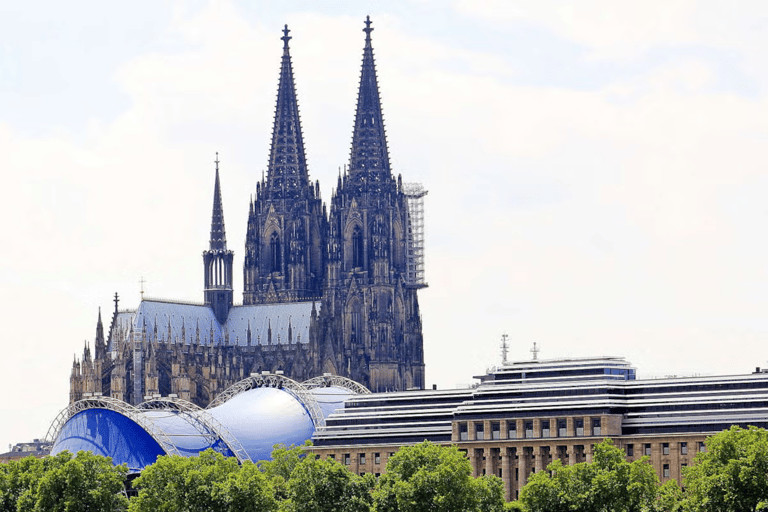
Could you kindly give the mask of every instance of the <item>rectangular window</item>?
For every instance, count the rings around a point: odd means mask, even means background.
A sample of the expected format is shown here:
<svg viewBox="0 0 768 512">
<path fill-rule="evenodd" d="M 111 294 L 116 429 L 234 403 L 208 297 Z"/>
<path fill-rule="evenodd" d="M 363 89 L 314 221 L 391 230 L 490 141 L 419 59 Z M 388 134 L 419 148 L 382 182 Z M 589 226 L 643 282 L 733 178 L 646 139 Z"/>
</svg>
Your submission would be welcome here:
<svg viewBox="0 0 768 512">
<path fill-rule="evenodd" d="M 650 443 L 646 443 L 645 445 L 644 443 L 644 455 L 649 456 L 651 455 L 651 445 Z"/>
<path fill-rule="evenodd" d="M 583 436 L 584 434 L 584 423 L 583 419 L 575 419 L 574 423 L 575 423 L 576 436 Z"/>
<path fill-rule="evenodd" d="M 542 420 L 541 423 L 541 436 L 545 438 L 551 437 L 550 436 L 550 421 L 548 420 Z"/>
<path fill-rule="evenodd" d="M 628 457 L 633 457 L 634 455 L 634 448 L 633 444 L 627 444 L 626 447 L 626 452 Z"/>
<path fill-rule="evenodd" d="M 699 452 L 704 452 L 706 451 L 706 447 L 704 442 L 699 442 Z"/>
<path fill-rule="evenodd" d="M 374 453 L 374 463 L 376 464 L 380 464 L 381 460 L 380 459 L 380 453 Z"/>
<path fill-rule="evenodd" d="M 343 459 L 344 461 L 344 465 L 350 465 L 351 461 L 350 460 L 350 454 L 348 453 L 346 454 L 344 454 Z"/>
<path fill-rule="evenodd" d="M 500 423 L 498 422 L 492 422 L 491 427 L 491 432 L 492 436 L 491 438 L 496 440 L 501 438 L 500 437 Z"/>
<path fill-rule="evenodd" d="M 670 468 L 669 464 L 664 464 L 663 467 L 663 477 L 665 478 L 669 478 L 670 476 Z"/>
<path fill-rule="evenodd" d="M 557 425 L 558 437 L 566 437 L 567 435 L 567 423 L 566 419 L 558 419 L 557 421 Z"/>
<path fill-rule="evenodd" d="M 592 424 L 592 435 L 597 436 L 598 436 L 602 435 L 601 430 L 601 419 L 599 418 L 592 418 L 591 422 Z"/>
<path fill-rule="evenodd" d="M 462 441 L 467 441 L 468 439 L 468 430 L 467 423 L 459 423 L 458 427 L 459 431 L 459 440 Z"/>
<path fill-rule="evenodd" d="M 360 453 L 359 456 L 359 463 L 360 465 L 364 465 L 366 462 L 366 454 L 364 453 Z"/>
<path fill-rule="evenodd" d="M 511 439 L 516 439 L 517 437 L 516 423 L 515 419 L 507 422 L 508 426 L 508 438 Z"/>
<path fill-rule="evenodd" d="M 475 424 L 475 439 L 478 440 L 483 440 L 484 438 L 484 424 L 481 422 L 479 422 Z"/>
<path fill-rule="evenodd" d="M 688 451 L 687 442 L 681 442 L 680 445 L 680 453 L 683 455 L 687 455 Z"/>
<path fill-rule="evenodd" d="M 525 421 L 524 423 L 525 437 L 526 438 L 533 438 L 533 421 Z"/>
<path fill-rule="evenodd" d="M 327 458 L 331 460 L 334 460 L 335 462 L 335 454 L 329 454 Z"/>
<path fill-rule="evenodd" d="M 662 451 L 663 455 L 668 455 L 670 454 L 670 450 L 669 443 L 663 443 L 662 446 Z"/>
</svg>

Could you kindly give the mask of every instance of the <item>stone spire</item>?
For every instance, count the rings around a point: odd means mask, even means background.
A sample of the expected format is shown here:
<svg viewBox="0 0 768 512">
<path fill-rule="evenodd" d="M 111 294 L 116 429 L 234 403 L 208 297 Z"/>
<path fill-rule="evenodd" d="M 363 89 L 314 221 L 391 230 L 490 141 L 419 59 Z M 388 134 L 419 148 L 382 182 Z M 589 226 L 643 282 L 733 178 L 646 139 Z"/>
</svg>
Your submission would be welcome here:
<svg viewBox="0 0 768 512">
<path fill-rule="evenodd" d="M 366 190 L 377 182 L 384 183 L 390 176 L 390 165 L 373 52 L 371 41 L 371 35 L 372 31 L 370 17 L 366 17 L 366 26 L 363 30 L 366 35 L 353 136 L 350 158 L 349 175 L 356 188 Z"/>
<path fill-rule="evenodd" d="M 307 186 L 311 186 L 308 175 L 300 118 L 288 42 L 292 38 L 288 35 L 289 29 L 285 26 L 282 39 L 284 43 L 277 98 L 266 186 L 268 195 L 273 198 L 291 198 L 298 197 Z"/>
<path fill-rule="evenodd" d="M 216 165 L 212 217 L 210 236 L 210 251 L 227 251 L 225 229 L 220 187 L 219 170 L 219 160 L 217 151 L 215 163 Z"/>
</svg>

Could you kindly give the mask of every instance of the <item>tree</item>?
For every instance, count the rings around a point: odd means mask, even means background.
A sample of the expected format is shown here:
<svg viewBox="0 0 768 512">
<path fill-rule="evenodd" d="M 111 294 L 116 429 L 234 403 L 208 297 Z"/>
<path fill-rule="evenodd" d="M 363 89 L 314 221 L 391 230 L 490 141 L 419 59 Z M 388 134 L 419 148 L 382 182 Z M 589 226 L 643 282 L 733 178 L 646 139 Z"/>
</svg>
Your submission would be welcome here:
<svg viewBox="0 0 768 512">
<path fill-rule="evenodd" d="M 548 465 L 547 470 L 532 475 L 527 484 L 521 491 L 519 499 L 530 512 L 553 512 L 577 510 L 584 512 L 637 512 L 651 509 L 655 502 L 658 484 L 658 479 L 652 466 L 648 464 L 646 457 L 630 463 L 626 461 L 622 450 L 614 446 L 610 438 L 595 446 L 592 463 L 581 463 L 565 467 L 559 459 Z"/>
<path fill-rule="evenodd" d="M 303 446 L 299 446 L 291 445 L 287 448 L 285 444 L 274 444 L 270 460 L 263 460 L 258 462 L 258 466 L 269 480 L 275 494 L 276 499 L 282 501 L 288 498 L 287 484 L 293 471 L 303 458 L 307 457 L 316 457 L 315 455 L 306 453 L 303 447 L 312 446 L 311 441 L 307 440 Z"/>
<path fill-rule="evenodd" d="M 0 465 L 0 511 L 43 511 L 94 510 L 115 511 L 126 510 L 127 500 L 124 487 L 127 470 L 126 466 L 113 466 L 110 458 L 98 456 L 91 453 L 81 451 L 75 456 L 66 451 L 53 456 L 37 459 L 32 456 Z"/>
<path fill-rule="evenodd" d="M 376 512 L 418 512 L 426 510 L 438 512 L 465 511 L 501 511 L 504 507 L 503 485 L 497 477 L 481 477 L 476 479 L 471 476 L 471 466 L 466 456 L 455 447 L 442 447 L 426 441 L 418 445 L 401 448 L 387 463 L 387 471 L 380 479 L 378 489 L 373 493 Z"/>
<path fill-rule="evenodd" d="M 754 427 L 743 429 L 737 426 L 732 427 L 709 438 L 706 443 L 706 452 L 700 452 L 694 460 L 694 465 L 688 468 L 684 473 L 685 498 L 683 503 L 686 510 L 730 512 L 731 511 L 752 511 L 768 509 L 768 431 Z"/>
<path fill-rule="evenodd" d="M 313 456 L 307 456 L 296 465 L 287 484 L 287 498 L 281 505 L 280 510 L 286 512 L 367 512 L 371 510 L 371 491 L 375 484 L 375 478 L 369 474 L 362 477 L 351 472 L 344 466 L 334 460 L 321 460 Z"/>
<path fill-rule="evenodd" d="M 111 458 L 95 455 L 90 452 L 80 451 L 76 456 L 66 460 L 67 456 L 72 457 L 67 451 L 57 455 L 64 464 L 55 464 L 43 473 L 37 487 L 37 497 L 34 510 L 42 512 L 55 511 L 122 511 L 127 509 L 128 500 L 125 494 L 125 481 L 128 469 L 125 465 L 113 466 Z"/>
<path fill-rule="evenodd" d="M 277 509 L 271 487 L 265 477 L 253 463 L 247 462 L 241 468 L 234 457 L 225 457 L 209 448 L 196 457 L 160 456 L 155 463 L 147 467 L 134 482 L 134 487 L 138 489 L 138 496 L 131 500 L 129 511 L 134 512 L 180 511 L 201 512 L 213 510 L 222 511 L 244 511 L 248 510 L 273 511 Z"/>
</svg>

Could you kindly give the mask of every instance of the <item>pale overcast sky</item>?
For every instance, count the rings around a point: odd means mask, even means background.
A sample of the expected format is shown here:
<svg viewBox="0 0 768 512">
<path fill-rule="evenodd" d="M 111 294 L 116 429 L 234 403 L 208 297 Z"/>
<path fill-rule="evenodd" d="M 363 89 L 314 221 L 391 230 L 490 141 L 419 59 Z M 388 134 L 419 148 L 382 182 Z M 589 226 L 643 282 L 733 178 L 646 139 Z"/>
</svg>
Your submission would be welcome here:
<svg viewBox="0 0 768 512">
<path fill-rule="evenodd" d="M 236 297 L 241 299 L 243 250 L 249 197 L 267 164 L 284 23 L 292 30 L 291 48 L 311 177 L 320 181 L 325 202 L 349 153 L 366 14 L 374 20 L 373 40 L 394 173 L 426 185 L 427 289 L 420 292 L 428 386 L 456 387 L 499 362 L 499 337 L 509 333 L 512 359 L 527 359 L 534 340 L 542 347 L 540 357 L 621 355 L 637 365 L 639 377 L 748 372 L 768 364 L 768 171 L 768 1 L 469 0 L 329 1 L 66 2 L 0 0 L 0 168 L 3 174 L 0 334 L 2 347 L 0 447 L 42 436 L 67 401 L 71 361 L 94 336 L 99 306 L 108 324 L 116 291 L 122 308 L 138 306 L 140 277 L 149 296 L 202 301 L 202 254 L 209 237 L 215 151 L 220 153 L 222 190 L 229 247 L 235 251 Z"/>
</svg>

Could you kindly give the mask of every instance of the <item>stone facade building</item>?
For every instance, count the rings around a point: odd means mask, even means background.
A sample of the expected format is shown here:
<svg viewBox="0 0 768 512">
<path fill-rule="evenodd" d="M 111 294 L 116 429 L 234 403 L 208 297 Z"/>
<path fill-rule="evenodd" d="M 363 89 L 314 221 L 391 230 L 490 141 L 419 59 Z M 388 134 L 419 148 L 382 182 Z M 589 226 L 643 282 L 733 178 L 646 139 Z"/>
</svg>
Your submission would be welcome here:
<svg viewBox="0 0 768 512">
<path fill-rule="evenodd" d="M 80 359 L 73 361 L 69 401 L 74 402 L 89 394 L 105 394 L 137 405 L 148 396 L 175 394 L 203 407 L 222 391 L 252 372 L 279 371 L 298 381 L 328 373 L 348 377 L 376 391 L 401 390 L 424 387 L 423 340 L 417 293 L 426 284 L 415 278 L 409 263 L 413 239 L 409 197 L 400 175 L 395 179 L 390 166 L 371 40 L 371 22 L 367 18 L 361 75 L 349 167 L 339 179 L 328 209 L 321 199 L 319 182 L 309 179 L 286 25 L 272 140 L 267 173 L 258 184 L 250 206 L 245 244 L 243 305 L 234 304 L 233 253 L 227 246 L 217 157 L 209 249 L 204 252 L 204 302 L 200 304 L 143 298 L 137 310 L 120 310 L 117 296 L 106 336 L 100 311 L 92 350 L 87 344 Z"/>
</svg>

